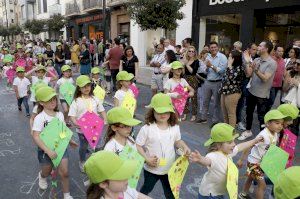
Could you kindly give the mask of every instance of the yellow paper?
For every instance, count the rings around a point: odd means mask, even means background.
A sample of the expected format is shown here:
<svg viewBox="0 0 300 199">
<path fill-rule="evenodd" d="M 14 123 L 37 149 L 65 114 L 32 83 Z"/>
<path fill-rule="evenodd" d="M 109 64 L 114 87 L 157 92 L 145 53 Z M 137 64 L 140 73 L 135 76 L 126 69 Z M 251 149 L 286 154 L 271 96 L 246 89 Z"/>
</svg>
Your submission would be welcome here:
<svg viewBox="0 0 300 199">
<path fill-rule="evenodd" d="M 226 186 L 230 199 L 237 199 L 238 195 L 238 178 L 239 172 L 238 174 L 238 169 L 231 159 L 229 158 L 228 157 L 227 172 L 227 182 Z"/>
<path fill-rule="evenodd" d="M 127 109 L 128 109 L 132 116 L 133 116 L 135 111 L 136 105 L 136 100 L 133 95 L 129 92 L 128 91 L 125 95 L 123 102 L 121 105 L 123 107 Z"/>
<path fill-rule="evenodd" d="M 167 164 L 167 160 L 164 158 L 160 158 L 159 161 L 159 166 L 166 166 Z"/>
<path fill-rule="evenodd" d="M 104 100 L 105 96 L 105 90 L 98 85 L 97 84 L 93 91 L 94 96 L 101 100 Z"/>
<path fill-rule="evenodd" d="M 189 164 L 187 157 L 183 156 L 181 156 L 174 162 L 168 173 L 168 177 L 171 189 L 175 199 L 179 199 L 180 189 L 182 183 L 186 172 L 188 168 Z"/>
<path fill-rule="evenodd" d="M 62 140 L 63 139 L 66 137 L 66 131 L 65 133 L 64 131 L 60 133 L 59 136 Z"/>
</svg>

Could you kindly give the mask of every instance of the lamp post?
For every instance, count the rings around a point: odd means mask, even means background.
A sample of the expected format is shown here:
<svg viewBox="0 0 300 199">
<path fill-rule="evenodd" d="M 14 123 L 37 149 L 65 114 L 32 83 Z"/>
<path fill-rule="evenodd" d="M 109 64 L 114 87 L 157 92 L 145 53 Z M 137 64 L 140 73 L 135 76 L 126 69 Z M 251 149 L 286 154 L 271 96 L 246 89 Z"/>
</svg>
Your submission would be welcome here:
<svg viewBox="0 0 300 199">
<path fill-rule="evenodd" d="M 102 6 L 103 4 L 102 9 L 103 7 L 102 11 L 103 19 L 102 18 L 103 33 L 103 44 L 105 44 L 106 38 L 106 0 L 102 0 Z"/>
</svg>

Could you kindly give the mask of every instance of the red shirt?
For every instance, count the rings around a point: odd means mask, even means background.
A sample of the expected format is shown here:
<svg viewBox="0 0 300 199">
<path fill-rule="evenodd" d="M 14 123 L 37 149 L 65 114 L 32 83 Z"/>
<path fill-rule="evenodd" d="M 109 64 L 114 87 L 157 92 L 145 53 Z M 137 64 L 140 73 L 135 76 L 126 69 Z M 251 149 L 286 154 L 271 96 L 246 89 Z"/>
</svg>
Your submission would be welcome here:
<svg viewBox="0 0 300 199">
<path fill-rule="evenodd" d="M 109 64 L 110 69 L 119 69 L 120 63 L 121 58 L 123 54 L 123 52 L 119 47 L 115 47 L 111 49 L 110 48 L 108 56 Z"/>
<path fill-rule="evenodd" d="M 277 57 L 273 57 L 273 58 L 276 62 L 277 63 L 277 67 L 273 81 L 272 87 L 282 87 L 283 76 L 284 74 L 285 66 L 285 62 L 283 58 L 279 58 L 279 60 Z"/>
</svg>

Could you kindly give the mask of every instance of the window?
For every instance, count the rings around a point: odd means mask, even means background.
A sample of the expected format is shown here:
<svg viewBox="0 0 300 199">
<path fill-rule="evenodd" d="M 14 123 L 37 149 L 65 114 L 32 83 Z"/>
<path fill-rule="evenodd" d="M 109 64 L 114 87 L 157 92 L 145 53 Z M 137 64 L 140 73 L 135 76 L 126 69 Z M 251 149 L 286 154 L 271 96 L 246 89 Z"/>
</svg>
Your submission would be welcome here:
<svg viewBox="0 0 300 199">
<path fill-rule="evenodd" d="M 27 18 L 25 16 L 25 6 L 23 4 L 21 7 L 21 18 L 23 19 Z"/>
<path fill-rule="evenodd" d="M 43 12 L 46 13 L 47 11 L 47 0 L 43 0 Z"/>
<path fill-rule="evenodd" d="M 10 9 L 10 12 L 13 13 L 13 11 L 14 10 Z"/>
<path fill-rule="evenodd" d="M 41 9 L 42 11 L 41 6 L 41 0 L 38 0 L 38 13 L 41 14 Z"/>
<path fill-rule="evenodd" d="M 14 23 L 14 19 L 11 19 L 11 23 Z"/>
</svg>

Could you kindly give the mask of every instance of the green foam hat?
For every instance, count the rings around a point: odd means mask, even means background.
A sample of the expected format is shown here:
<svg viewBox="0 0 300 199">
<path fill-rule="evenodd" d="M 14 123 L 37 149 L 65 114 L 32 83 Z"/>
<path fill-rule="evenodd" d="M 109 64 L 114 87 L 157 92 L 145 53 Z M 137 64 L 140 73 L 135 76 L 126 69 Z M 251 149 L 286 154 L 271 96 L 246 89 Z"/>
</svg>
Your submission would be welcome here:
<svg viewBox="0 0 300 199">
<path fill-rule="evenodd" d="M 133 78 L 132 77 L 127 71 L 120 71 L 117 75 L 116 77 L 117 81 L 129 81 Z"/>
<path fill-rule="evenodd" d="M 91 81 L 89 77 L 85 75 L 80 75 L 76 80 L 76 85 L 80 87 L 81 88 L 85 86 L 87 84 L 91 83 Z"/>
<path fill-rule="evenodd" d="M 282 104 L 276 109 L 278 110 L 284 115 L 289 117 L 294 120 L 295 119 L 299 116 L 299 110 L 295 105 L 289 104 Z"/>
<path fill-rule="evenodd" d="M 18 73 L 19 72 L 25 72 L 25 68 L 20 66 L 16 68 L 16 72 Z"/>
<path fill-rule="evenodd" d="M 61 71 L 64 72 L 68 70 L 71 70 L 71 67 L 68 65 L 64 65 L 61 67 Z"/>
<path fill-rule="evenodd" d="M 300 197 L 300 166 L 294 166 L 285 170 L 280 174 L 276 183 L 274 183 L 274 190 L 275 198 L 282 199 L 294 199 Z"/>
<path fill-rule="evenodd" d="M 94 67 L 91 69 L 91 73 L 94 74 L 99 74 L 100 73 L 100 69 L 98 67 Z"/>
<path fill-rule="evenodd" d="M 174 109 L 170 96 L 167 95 L 162 93 L 157 93 L 159 94 L 154 95 L 151 100 L 150 105 L 150 107 L 154 109 L 157 113 L 164 113 L 171 112 L 175 113 Z"/>
<path fill-rule="evenodd" d="M 129 111 L 129 110 L 123 107 L 116 107 L 114 108 L 113 108 L 107 112 L 107 118 L 108 124 L 115 124 L 120 123 L 129 126 L 135 126 L 141 123 L 142 122 L 138 120 L 133 118 L 132 114 Z"/>
<path fill-rule="evenodd" d="M 216 142 L 228 142 L 233 140 L 238 137 L 238 134 L 235 133 L 234 129 L 235 128 L 230 125 L 226 123 L 219 123 L 215 125 L 214 125 L 211 130 L 211 135 L 210 139 L 207 140 L 204 145 L 205 146 L 207 147 Z"/>
<path fill-rule="evenodd" d="M 35 90 L 35 93 L 41 88 L 49 86 L 43 82 L 40 83 L 38 83 L 36 84 L 34 90 L 35 88 L 34 92 Z"/>
<path fill-rule="evenodd" d="M 266 123 L 270 121 L 271 120 L 275 120 L 284 119 L 288 117 L 289 116 L 287 116 L 283 114 L 278 110 L 275 109 L 273 110 L 268 111 L 264 117 L 264 122 Z"/>
<path fill-rule="evenodd" d="M 175 70 L 180 68 L 184 68 L 183 64 L 179 61 L 175 61 L 171 63 L 171 68 Z"/>
<path fill-rule="evenodd" d="M 88 176 L 91 183 L 96 184 L 100 183 L 106 180 L 126 180 L 130 178 L 135 172 L 137 168 L 137 161 L 132 161 L 128 160 L 126 161 L 122 160 L 119 156 L 112 152 L 102 150 L 104 151 L 99 151 L 91 155 L 84 165 L 84 170 L 87 175 Z"/>
<path fill-rule="evenodd" d="M 40 102 L 47 102 L 53 98 L 53 97 L 57 95 L 54 89 L 48 86 L 44 86 L 46 87 L 39 88 L 36 93 L 36 97 L 35 95 L 37 101 Z"/>
<path fill-rule="evenodd" d="M 134 77 L 135 77 L 133 73 L 129 73 L 130 80 L 134 79 Z"/>
<path fill-rule="evenodd" d="M 36 67 L 35 71 L 45 70 L 44 71 L 46 72 L 47 71 L 45 66 L 44 66 L 40 64 Z"/>
</svg>

